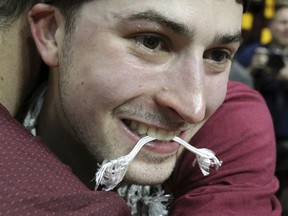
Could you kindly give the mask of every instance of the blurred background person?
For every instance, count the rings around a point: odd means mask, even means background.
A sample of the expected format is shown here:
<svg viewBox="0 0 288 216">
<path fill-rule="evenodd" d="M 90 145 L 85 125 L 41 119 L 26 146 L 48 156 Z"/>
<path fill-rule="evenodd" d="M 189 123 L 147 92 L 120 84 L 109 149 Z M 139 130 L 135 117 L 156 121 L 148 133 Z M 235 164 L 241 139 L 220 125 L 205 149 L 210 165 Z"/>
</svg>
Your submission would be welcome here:
<svg viewBox="0 0 288 216">
<path fill-rule="evenodd" d="M 260 92 L 264 98 L 270 110 L 274 123 L 277 146 L 277 161 L 276 174 L 280 181 L 280 189 L 278 194 L 283 206 L 283 215 L 287 215 L 288 203 L 288 132 L 288 49 L 288 1 L 283 0 L 275 2 L 275 13 L 268 25 L 272 38 L 270 43 L 264 44 L 257 42 L 242 47 L 237 54 L 235 58 L 235 62 L 240 63 L 246 70 L 246 74 L 250 74 L 253 79 L 254 88 Z"/>
</svg>

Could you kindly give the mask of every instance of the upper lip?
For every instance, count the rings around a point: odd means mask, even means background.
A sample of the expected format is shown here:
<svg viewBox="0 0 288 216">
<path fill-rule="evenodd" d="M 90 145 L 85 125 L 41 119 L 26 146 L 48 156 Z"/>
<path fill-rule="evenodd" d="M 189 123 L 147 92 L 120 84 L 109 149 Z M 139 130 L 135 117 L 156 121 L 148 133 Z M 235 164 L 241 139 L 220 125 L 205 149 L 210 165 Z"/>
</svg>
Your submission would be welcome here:
<svg viewBox="0 0 288 216">
<path fill-rule="evenodd" d="M 162 120 L 158 122 L 149 122 L 144 119 L 132 118 L 122 118 L 122 122 L 123 120 L 125 124 L 129 124 L 131 122 L 136 122 L 141 123 L 148 126 L 149 127 L 153 127 L 159 129 L 161 129 L 167 131 L 185 131 L 191 128 L 191 124 L 183 121 L 176 120 L 170 119 Z"/>
</svg>

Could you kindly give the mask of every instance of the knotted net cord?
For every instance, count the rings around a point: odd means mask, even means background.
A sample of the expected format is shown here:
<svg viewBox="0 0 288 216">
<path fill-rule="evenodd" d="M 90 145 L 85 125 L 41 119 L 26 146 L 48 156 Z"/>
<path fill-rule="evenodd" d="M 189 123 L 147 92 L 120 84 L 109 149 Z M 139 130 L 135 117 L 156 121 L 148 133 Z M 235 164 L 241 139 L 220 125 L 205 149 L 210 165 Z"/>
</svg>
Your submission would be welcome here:
<svg viewBox="0 0 288 216">
<path fill-rule="evenodd" d="M 104 160 L 97 171 L 95 175 L 95 180 L 96 184 L 94 189 L 97 190 L 100 185 L 105 186 L 101 189 L 108 191 L 114 189 L 123 179 L 127 171 L 129 164 L 136 156 L 144 145 L 156 139 L 149 136 L 146 136 L 140 139 L 128 155 L 122 156 L 117 159 L 111 160 Z M 221 166 L 222 162 L 218 160 L 213 151 L 205 148 L 198 149 L 185 141 L 178 137 L 174 137 L 172 140 L 184 146 L 188 150 L 197 156 L 193 162 L 193 166 L 197 162 L 201 171 L 204 176 L 209 175 L 210 171 L 210 167 L 213 167 L 217 169 Z"/>
</svg>

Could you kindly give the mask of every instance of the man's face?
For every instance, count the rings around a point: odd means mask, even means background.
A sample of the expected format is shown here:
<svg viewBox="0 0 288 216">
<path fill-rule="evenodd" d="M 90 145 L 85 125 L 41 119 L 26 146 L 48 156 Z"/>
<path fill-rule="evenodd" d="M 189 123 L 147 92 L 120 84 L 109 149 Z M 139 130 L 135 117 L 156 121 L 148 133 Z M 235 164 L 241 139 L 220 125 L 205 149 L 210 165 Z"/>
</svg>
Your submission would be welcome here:
<svg viewBox="0 0 288 216">
<path fill-rule="evenodd" d="M 81 9 L 75 30 L 72 34 L 69 42 L 64 44 L 59 55 L 59 73 L 60 109 L 56 108 L 57 112 L 65 117 L 64 123 L 74 131 L 73 137 L 86 146 L 98 162 L 107 159 L 114 159 L 129 153 L 139 139 L 146 135 L 155 137 L 159 140 L 145 145 L 129 167 L 125 180 L 131 182 L 142 184 L 159 183 L 168 178 L 182 149 L 178 144 L 170 141 L 176 135 L 187 141 L 195 134 L 208 118 L 220 105 L 224 99 L 226 91 L 226 86 L 232 57 L 238 48 L 242 13 L 242 5 L 230 0 L 168 0 L 144 0 L 140 1 L 124 0 L 102 0 L 86 3 Z M 62 35 L 63 29 L 56 32 L 56 38 L 66 40 Z"/>
<path fill-rule="evenodd" d="M 273 37 L 274 40 L 282 46 L 288 46 L 288 8 L 283 8 L 276 12 L 274 19 L 271 24 L 271 30 Z"/>
</svg>

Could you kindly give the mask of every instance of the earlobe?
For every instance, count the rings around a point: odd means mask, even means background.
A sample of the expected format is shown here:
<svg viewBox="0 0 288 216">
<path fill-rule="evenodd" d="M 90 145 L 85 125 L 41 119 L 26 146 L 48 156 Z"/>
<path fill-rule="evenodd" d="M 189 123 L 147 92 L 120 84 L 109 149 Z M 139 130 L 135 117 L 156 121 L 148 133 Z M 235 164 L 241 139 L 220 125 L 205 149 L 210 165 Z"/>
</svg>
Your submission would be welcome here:
<svg viewBox="0 0 288 216">
<path fill-rule="evenodd" d="M 56 17 L 56 13 L 57 9 L 51 5 L 41 4 L 37 4 L 29 11 L 28 18 L 32 34 L 37 47 L 44 62 L 51 67 L 58 67 L 58 43 L 56 33 L 59 27 Z"/>
</svg>

